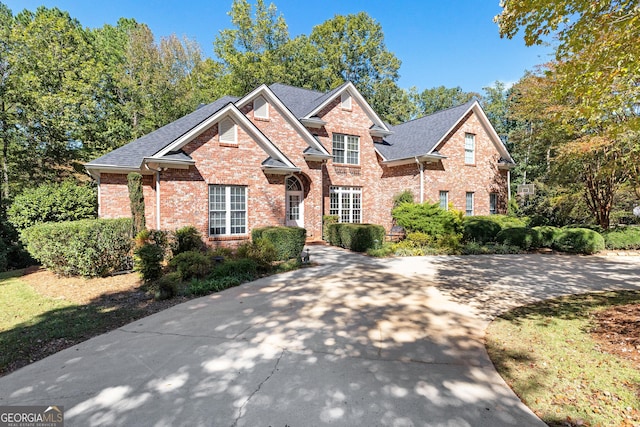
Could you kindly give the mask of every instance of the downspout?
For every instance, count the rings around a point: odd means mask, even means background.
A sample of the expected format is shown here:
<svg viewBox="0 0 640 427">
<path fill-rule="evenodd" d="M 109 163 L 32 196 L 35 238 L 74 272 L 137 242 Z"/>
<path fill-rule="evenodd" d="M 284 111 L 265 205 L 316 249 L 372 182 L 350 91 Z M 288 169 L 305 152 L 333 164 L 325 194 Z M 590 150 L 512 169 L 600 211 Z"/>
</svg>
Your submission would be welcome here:
<svg viewBox="0 0 640 427">
<path fill-rule="evenodd" d="M 97 192 L 98 212 L 98 218 L 102 218 L 101 207 L 102 203 L 101 202 L 101 174 L 98 174 L 97 179 L 96 177 L 97 183 Z"/>
<path fill-rule="evenodd" d="M 418 164 L 420 175 L 420 203 L 424 203 L 424 168 L 423 164 L 419 161 L 417 155 L 415 158 L 417 164 Z"/>
</svg>

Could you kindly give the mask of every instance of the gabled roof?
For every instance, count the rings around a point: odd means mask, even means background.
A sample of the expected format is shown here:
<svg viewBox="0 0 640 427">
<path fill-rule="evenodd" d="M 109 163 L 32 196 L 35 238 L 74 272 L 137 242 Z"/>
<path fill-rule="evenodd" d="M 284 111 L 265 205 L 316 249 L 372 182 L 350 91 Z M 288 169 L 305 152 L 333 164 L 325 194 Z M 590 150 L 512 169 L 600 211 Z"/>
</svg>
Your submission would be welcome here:
<svg viewBox="0 0 640 427">
<path fill-rule="evenodd" d="M 133 141 L 86 164 L 87 168 L 95 168 L 99 166 L 106 166 L 127 169 L 139 169 L 142 165 L 144 158 L 151 157 L 201 123 L 226 105 L 237 100 L 235 97 L 226 96 L 214 102 L 201 107 L 189 114 Z"/>
<path fill-rule="evenodd" d="M 485 128 L 500 155 L 507 161 L 514 163 L 510 155 L 489 121 L 477 100 L 473 100 L 464 104 L 444 110 L 392 127 L 393 134 L 386 136 L 382 143 L 374 143 L 376 149 L 383 159 L 388 162 L 424 156 L 432 156 L 436 158 L 441 156 L 436 150 L 446 137 L 467 115 L 470 111 L 474 111 Z"/>
</svg>

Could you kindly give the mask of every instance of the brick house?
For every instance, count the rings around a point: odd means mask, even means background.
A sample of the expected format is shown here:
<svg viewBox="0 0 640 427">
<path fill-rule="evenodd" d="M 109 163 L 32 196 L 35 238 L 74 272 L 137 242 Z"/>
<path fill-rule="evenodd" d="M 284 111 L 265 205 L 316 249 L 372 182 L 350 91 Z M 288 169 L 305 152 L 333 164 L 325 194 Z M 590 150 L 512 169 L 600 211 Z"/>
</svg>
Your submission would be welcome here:
<svg viewBox="0 0 640 427">
<path fill-rule="evenodd" d="M 242 98 L 224 97 L 84 165 L 98 183 L 99 216 L 105 218 L 130 216 L 126 175 L 133 171 L 142 173 L 147 225 L 159 229 L 174 229 L 187 225 L 195 225 L 212 245 L 232 245 L 249 238 L 252 228 L 270 225 L 294 225 L 305 227 L 310 238 L 321 239 L 322 215 L 336 214 L 342 222 L 378 223 L 388 229 L 392 226 L 391 210 L 394 196 L 408 188 L 418 201 L 438 202 L 445 208 L 451 206 L 471 216 L 505 212 L 509 190 L 509 171 L 515 164 L 476 100 L 393 127 L 382 121 L 351 82 L 346 84 L 326 93 L 278 84 L 261 86 Z"/>
</svg>

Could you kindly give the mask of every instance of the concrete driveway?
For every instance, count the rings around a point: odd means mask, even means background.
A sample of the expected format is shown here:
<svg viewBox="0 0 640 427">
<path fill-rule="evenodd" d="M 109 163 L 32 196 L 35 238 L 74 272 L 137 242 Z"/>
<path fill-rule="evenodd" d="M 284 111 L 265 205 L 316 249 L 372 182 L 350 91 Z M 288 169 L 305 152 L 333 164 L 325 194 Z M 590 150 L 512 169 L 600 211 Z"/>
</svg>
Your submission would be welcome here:
<svg viewBox="0 0 640 427">
<path fill-rule="evenodd" d="M 376 260 L 330 247 L 311 246 L 311 260 L 320 265 L 256 281 L 213 295 L 193 300 L 135 322 L 44 359 L 0 379 L 0 405 L 64 405 L 66 426 L 359 426 L 544 426 L 502 381 L 491 364 L 482 342 L 490 318 L 511 307 L 562 294 L 609 289 L 640 289 L 640 257 L 589 257 L 540 255 L 512 256 L 426 257 Z"/>
</svg>

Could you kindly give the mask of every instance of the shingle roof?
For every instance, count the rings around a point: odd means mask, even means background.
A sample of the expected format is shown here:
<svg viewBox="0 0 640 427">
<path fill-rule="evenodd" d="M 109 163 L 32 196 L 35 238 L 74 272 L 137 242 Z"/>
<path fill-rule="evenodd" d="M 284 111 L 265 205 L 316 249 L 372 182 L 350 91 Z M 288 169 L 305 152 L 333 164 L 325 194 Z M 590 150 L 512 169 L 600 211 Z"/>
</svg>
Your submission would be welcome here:
<svg viewBox="0 0 640 427">
<path fill-rule="evenodd" d="M 205 120 L 230 102 L 235 102 L 238 98 L 226 96 L 216 101 L 206 105 L 185 116 L 131 142 L 88 163 L 88 167 L 103 165 L 136 169 L 140 167 L 144 158 L 152 156 Z"/>
<path fill-rule="evenodd" d="M 405 159 L 430 153 L 442 139 L 472 106 L 475 101 L 470 101 L 462 105 L 437 112 L 433 114 L 398 125 L 391 127 L 392 134 L 385 137 L 382 143 L 375 143 L 376 149 L 384 156 L 386 160 L 394 160 Z"/>
<path fill-rule="evenodd" d="M 278 83 L 269 86 L 269 88 L 289 109 L 298 119 L 306 116 L 311 111 L 323 101 L 318 102 L 318 100 L 324 98 L 325 94 L 324 93 L 308 89 L 300 88 Z"/>
</svg>

